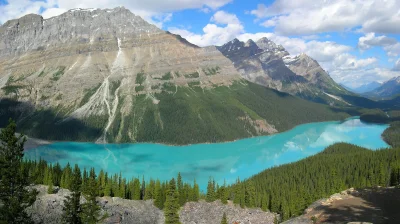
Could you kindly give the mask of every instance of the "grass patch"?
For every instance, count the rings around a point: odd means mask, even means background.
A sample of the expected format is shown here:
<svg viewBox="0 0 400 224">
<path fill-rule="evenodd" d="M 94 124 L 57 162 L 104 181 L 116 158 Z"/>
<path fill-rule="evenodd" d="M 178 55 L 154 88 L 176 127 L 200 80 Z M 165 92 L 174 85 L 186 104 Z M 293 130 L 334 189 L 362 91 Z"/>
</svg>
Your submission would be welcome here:
<svg viewBox="0 0 400 224">
<path fill-rule="evenodd" d="M 197 71 L 192 73 L 188 74 L 183 75 L 187 78 L 199 78 L 199 74 Z"/>
<path fill-rule="evenodd" d="M 136 86 L 135 89 L 136 92 L 142 91 L 146 88 L 143 86 Z"/>
<path fill-rule="evenodd" d="M 172 72 L 168 72 L 160 78 L 162 79 L 160 80 L 171 80 L 173 77 L 171 73 Z"/>
<path fill-rule="evenodd" d="M 200 81 L 192 81 L 194 82 L 190 82 L 188 83 L 189 87 L 193 87 L 198 86 L 200 85 Z"/>
<path fill-rule="evenodd" d="M 43 69 L 39 74 L 38 77 L 41 77 L 45 75 L 46 74 Z"/>
<path fill-rule="evenodd" d="M 85 89 L 84 91 L 84 95 L 79 105 L 79 107 L 83 106 L 84 105 L 88 102 L 90 98 L 98 89 L 101 85 L 102 84 L 98 84 L 97 86 L 91 89 Z"/>
<path fill-rule="evenodd" d="M 53 81 L 58 81 L 64 73 L 66 67 L 64 66 L 60 66 L 57 71 L 57 72 L 54 73 L 51 79 Z"/>
<path fill-rule="evenodd" d="M 167 82 L 163 84 L 162 87 L 162 91 L 169 91 L 171 92 L 176 90 L 176 86 L 174 84 Z"/>
<path fill-rule="evenodd" d="M 221 67 L 217 66 L 212 68 L 203 69 L 203 73 L 204 72 L 206 76 L 210 76 L 214 75 L 219 74 L 220 68 Z"/>
<path fill-rule="evenodd" d="M 159 89 L 161 85 L 162 84 L 159 84 L 151 86 L 151 88 L 152 90 Z"/>
<path fill-rule="evenodd" d="M 145 72 L 141 72 L 137 74 L 136 79 L 136 84 L 142 85 L 146 79 L 146 77 L 144 73 Z"/>
</svg>

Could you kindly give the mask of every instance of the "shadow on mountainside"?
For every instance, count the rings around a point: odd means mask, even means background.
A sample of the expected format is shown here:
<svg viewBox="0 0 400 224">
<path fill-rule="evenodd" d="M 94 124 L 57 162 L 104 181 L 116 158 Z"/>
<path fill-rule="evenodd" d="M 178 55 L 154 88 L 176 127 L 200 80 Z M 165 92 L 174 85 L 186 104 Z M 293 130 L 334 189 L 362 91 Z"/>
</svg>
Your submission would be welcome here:
<svg viewBox="0 0 400 224">
<path fill-rule="evenodd" d="M 399 223 L 400 217 L 400 189 L 392 188 L 374 188 L 361 190 L 357 193 L 353 193 L 351 197 L 340 200 L 333 201 L 330 205 L 324 205 L 314 209 L 313 214 L 319 214 L 317 223 L 336 223 L 359 222 L 368 222 L 378 224 L 392 224 Z"/>
<path fill-rule="evenodd" d="M 0 128 L 4 127 L 8 124 L 8 120 L 11 118 L 17 122 L 17 131 L 31 137 L 48 140 L 63 141 L 73 140 L 76 141 L 93 141 L 101 135 L 103 130 L 102 128 L 104 123 L 101 119 L 92 118 L 92 120 L 97 120 L 97 124 L 86 120 L 85 122 L 72 118 L 64 121 L 65 118 L 60 111 L 55 111 L 48 109 L 37 109 L 33 104 L 26 102 L 21 102 L 9 99 L 0 99 Z"/>
</svg>

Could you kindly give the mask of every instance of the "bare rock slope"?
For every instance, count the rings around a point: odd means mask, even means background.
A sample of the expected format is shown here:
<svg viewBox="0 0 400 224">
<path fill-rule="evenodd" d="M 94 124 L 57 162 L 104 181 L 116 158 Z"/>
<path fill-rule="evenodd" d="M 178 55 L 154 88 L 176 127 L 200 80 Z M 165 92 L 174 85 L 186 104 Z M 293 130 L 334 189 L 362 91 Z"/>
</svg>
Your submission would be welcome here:
<svg viewBox="0 0 400 224">
<path fill-rule="evenodd" d="M 255 42 L 251 39 L 246 42 L 242 42 L 236 39 L 229 42 L 218 48 L 223 54 L 231 60 L 242 76 L 246 79 L 264 86 L 295 95 L 318 102 L 322 102 L 330 104 L 342 104 L 344 103 L 337 99 L 339 94 L 349 94 L 349 92 L 335 82 L 331 78 L 314 59 L 305 54 L 293 57 L 280 45 L 275 44 L 274 42 L 264 37 Z"/>
<path fill-rule="evenodd" d="M 259 209 L 243 209 L 230 203 L 227 206 L 218 201 L 211 203 L 202 201 L 186 203 L 180 210 L 180 221 L 184 224 L 216 224 L 220 223 L 224 211 L 227 215 L 229 223 L 246 224 L 254 223 L 267 224 L 273 223 L 276 214 L 262 211 Z M 98 198 L 103 214 L 106 213 L 110 216 L 102 223 L 151 224 L 161 224 L 165 222 L 163 211 L 154 206 L 152 200 L 144 201 L 138 201 L 107 197 Z M 35 187 L 40 192 L 35 203 L 28 209 L 28 213 L 32 215 L 35 223 L 61 223 L 62 211 L 64 197 L 70 194 L 69 190 L 59 189 L 56 194 L 47 194 L 47 186 L 39 185 Z M 85 201 L 82 196 L 81 203 Z"/>
</svg>

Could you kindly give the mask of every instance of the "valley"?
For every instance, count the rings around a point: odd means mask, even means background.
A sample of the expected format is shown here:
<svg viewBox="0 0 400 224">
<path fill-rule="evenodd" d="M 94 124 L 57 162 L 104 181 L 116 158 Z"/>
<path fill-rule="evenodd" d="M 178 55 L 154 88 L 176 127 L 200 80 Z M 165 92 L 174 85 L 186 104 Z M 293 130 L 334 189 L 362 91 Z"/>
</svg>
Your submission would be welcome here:
<svg viewBox="0 0 400 224">
<path fill-rule="evenodd" d="M 283 40 L 270 34 L 249 36 L 256 39 L 233 38 L 219 45 L 197 46 L 181 36 L 162 29 L 124 7 L 109 9 L 72 9 L 46 19 L 42 15 L 30 14 L 3 22 L 0 29 L 0 189 L 23 186 L 6 192 L 18 191 L 33 197 L 37 189 L 36 200 L 22 203 L 18 214 L 31 214 L 34 222 L 55 223 L 66 221 L 64 207 L 74 208 L 86 214 L 75 218 L 84 220 L 90 216 L 93 220 L 82 223 L 218 223 L 225 213 L 230 223 L 276 223 L 288 220 L 318 221 L 306 215 L 297 219 L 312 202 L 350 188 L 362 191 L 380 186 L 393 188 L 400 185 L 400 115 L 399 78 L 392 78 L 381 85 L 376 82 L 362 86 L 354 91 L 335 82 L 327 68 L 330 49 L 319 55 L 312 51 L 291 53 L 294 47 L 289 44 L 287 49 L 271 40 Z M 9 200 L 0 194 L 0 222 L 14 218 L 15 214 L 5 217 Z M 342 72 L 376 60 L 357 61 L 345 58 L 332 64 L 346 61 L 349 67 L 340 67 Z M 228 16 L 226 20 L 236 21 L 235 27 L 241 26 L 236 17 Z M 327 211 L 319 221 L 330 220 Z M 29 136 L 27 143 L 20 137 L 20 133 Z M 216 22 L 219 11 L 209 21 Z M 324 60 L 318 61 L 309 55 L 316 55 Z M 339 47 L 327 40 L 326 45 Z M 315 45 L 315 39 L 306 43 Z M 20 196 L 19 201 L 30 198 Z M 394 74 L 394 69 L 384 74 Z M 95 212 L 86 215 L 91 208 Z"/>
</svg>

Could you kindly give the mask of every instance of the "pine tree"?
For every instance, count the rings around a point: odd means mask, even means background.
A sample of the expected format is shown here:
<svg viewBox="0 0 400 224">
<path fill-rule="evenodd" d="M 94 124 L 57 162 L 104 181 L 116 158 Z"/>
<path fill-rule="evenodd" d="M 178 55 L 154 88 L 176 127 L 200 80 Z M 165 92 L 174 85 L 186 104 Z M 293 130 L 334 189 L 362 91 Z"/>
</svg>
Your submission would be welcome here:
<svg viewBox="0 0 400 224">
<path fill-rule="evenodd" d="M 215 199 L 214 185 L 214 181 L 210 178 L 208 182 L 207 189 L 206 201 L 209 202 L 213 202 Z"/>
<path fill-rule="evenodd" d="M 26 140 L 23 135 L 16 137 L 16 124 L 11 118 L 7 127 L 1 130 L 0 135 L 0 200 L 2 204 L 0 207 L 0 220 L 6 223 L 33 223 L 31 217 L 25 212 L 25 208 L 29 207 L 35 201 L 37 192 L 32 190 L 31 192 L 25 188 L 29 185 L 27 172 L 22 168 L 21 164 L 23 157 L 24 144 Z"/>
<path fill-rule="evenodd" d="M 82 182 L 81 177 L 81 173 L 79 168 L 76 164 L 73 171 L 73 174 L 71 180 L 71 186 L 70 190 L 72 191 L 71 195 L 67 196 L 65 200 L 64 199 L 63 217 L 63 221 L 64 223 L 73 224 L 78 224 L 82 223 L 80 215 L 82 211 L 80 203 L 80 198 L 81 194 L 80 190 Z"/>
<path fill-rule="evenodd" d="M 224 211 L 223 216 L 221 222 L 221 224 L 228 224 L 226 213 Z"/>
<path fill-rule="evenodd" d="M 53 182 L 53 176 L 51 171 L 50 171 L 48 177 L 48 188 L 47 192 L 48 194 L 52 194 L 54 193 Z M 52 169 L 48 169 L 50 170 Z"/>
<path fill-rule="evenodd" d="M 154 205 L 158 208 L 161 209 L 163 209 L 164 205 L 163 198 L 161 197 L 163 197 L 162 193 L 161 184 L 159 180 L 156 180 L 155 187 L 155 191 L 154 189 L 155 195 Z"/>
<path fill-rule="evenodd" d="M 93 224 L 97 223 L 106 217 L 100 217 L 100 207 L 98 204 L 96 200 L 96 193 L 98 189 L 96 179 L 96 175 L 93 167 L 90 171 L 90 172 L 89 176 L 87 180 L 87 185 L 86 183 L 88 193 L 86 197 L 87 198 L 87 202 L 82 205 L 82 209 L 81 218 L 84 224 Z"/>
<path fill-rule="evenodd" d="M 177 187 L 179 198 L 179 202 L 180 206 L 183 206 L 186 202 L 186 198 L 184 193 L 184 189 L 182 179 L 180 172 L 178 173 L 177 182 Z"/>
<path fill-rule="evenodd" d="M 178 211 L 179 211 L 180 206 L 179 205 L 178 197 L 178 193 L 176 189 L 176 183 L 174 177 L 169 183 L 167 192 L 166 199 L 164 206 L 165 223 L 168 224 L 180 224 Z"/>
</svg>

